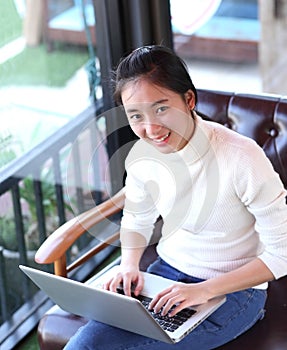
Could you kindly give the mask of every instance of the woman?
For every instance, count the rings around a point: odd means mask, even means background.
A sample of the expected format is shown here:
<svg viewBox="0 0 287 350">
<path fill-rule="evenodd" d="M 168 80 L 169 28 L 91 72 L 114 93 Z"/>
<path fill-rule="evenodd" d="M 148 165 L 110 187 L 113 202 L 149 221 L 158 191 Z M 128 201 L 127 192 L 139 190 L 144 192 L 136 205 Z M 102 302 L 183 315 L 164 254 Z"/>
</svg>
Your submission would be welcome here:
<svg viewBox="0 0 287 350">
<path fill-rule="evenodd" d="M 143 289 L 143 278 L 139 270 L 139 262 L 145 248 L 149 243 L 155 221 L 161 215 L 164 223 L 161 237 L 157 249 L 159 258 L 149 267 L 148 271 L 180 282 L 161 292 L 151 301 L 150 309 L 172 316 L 184 308 L 205 302 L 217 296 L 226 295 L 228 301 L 184 339 L 175 345 L 170 345 L 92 321 L 82 328 L 69 342 L 66 349 L 201 349 L 213 349 L 232 340 L 247 330 L 264 317 L 264 306 L 266 301 L 268 281 L 285 276 L 287 269 L 287 221 L 286 192 L 281 182 L 261 148 L 252 140 L 236 133 L 216 123 L 204 121 L 195 112 L 197 94 L 184 63 L 170 50 L 161 46 L 146 46 L 134 51 L 120 62 L 115 75 L 115 97 L 117 102 L 124 107 L 131 128 L 140 139 L 132 149 L 126 161 L 126 201 L 121 226 L 122 259 L 118 274 L 103 287 L 114 292 L 122 282 L 125 294 L 130 295 L 132 283 L 136 295 Z"/>
</svg>

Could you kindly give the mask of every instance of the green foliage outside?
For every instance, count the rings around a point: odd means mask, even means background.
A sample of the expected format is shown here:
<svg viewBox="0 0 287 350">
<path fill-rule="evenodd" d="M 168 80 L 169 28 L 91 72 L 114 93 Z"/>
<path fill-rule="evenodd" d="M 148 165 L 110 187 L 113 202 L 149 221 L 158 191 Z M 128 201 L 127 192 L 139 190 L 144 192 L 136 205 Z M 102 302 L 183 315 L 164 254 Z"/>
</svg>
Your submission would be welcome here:
<svg viewBox="0 0 287 350">
<path fill-rule="evenodd" d="M 27 249 L 33 250 L 39 248 L 39 239 L 37 221 L 37 215 L 35 203 L 34 186 L 34 182 L 31 177 L 27 177 L 20 183 L 20 196 L 28 206 L 29 215 L 24 218 L 24 228 L 26 245 Z M 41 172 L 41 187 L 43 198 L 43 205 L 46 222 L 46 227 L 49 234 L 56 229 L 58 225 L 57 214 L 57 200 L 55 190 L 53 172 L 50 166 L 45 166 Z M 8 213 L 4 216 L 0 216 L 0 245 L 9 250 L 18 251 L 18 243 L 16 233 L 15 220 L 12 213 Z M 0 134 L 0 169 L 16 158 L 16 153 L 13 149 L 14 138 L 12 134 L 7 132 Z M 65 202 L 65 207 L 67 211 L 72 212 L 72 207 Z"/>
<path fill-rule="evenodd" d="M 40 348 L 37 340 L 37 336 L 36 331 L 35 331 L 28 335 L 28 337 L 23 340 L 20 344 L 16 346 L 14 350 L 39 350 Z"/>
<path fill-rule="evenodd" d="M 13 0 L 0 0 L 0 12 L 1 16 L 0 25 L 0 47 L 21 36 L 22 32 L 22 20 L 18 14 Z"/>
<path fill-rule="evenodd" d="M 2 246 L 9 249 L 10 250 L 16 251 L 18 248 L 18 244 L 16 234 L 15 226 L 15 222 L 9 218 L 5 217 L 0 217 L 0 246 Z"/>
<path fill-rule="evenodd" d="M 69 46 L 62 44 L 55 45 L 54 51 L 48 53 L 46 45 L 42 44 L 36 47 L 27 47 L 19 54 L 0 65 L 0 87 L 11 85 L 24 86 L 39 85 L 61 87 L 65 85 L 67 81 L 72 77 L 77 70 L 88 62 L 89 58 L 87 47 Z M 0 25 L 0 48 L 14 40 L 22 36 L 23 21 L 18 14 L 13 0 L 0 0 L 0 12 L 1 16 Z"/>
<path fill-rule="evenodd" d="M 43 44 L 33 48 L 26 47 L 23 52 L 11 59 L 0 65 L 1 72 L 0 75 L 0 86 L 14 85 L 21 86 L 34 85 L 39 85 L 60 87 L 65 86 L 66 82 L 74 75 L 74 73 L 88 61 L 88 54 L 86 48 L 72 47 L 62 45 L 53 51 L 48 53 L 45 46 Z"/>
<path fill-rule="evenodd" d="M 16 158 L 16 153 L 13 147 L 14 140 L 12 135 L 8 132 L 0 134 L 0 169 L 10 162 L 14 159 Z"/>
</svg>

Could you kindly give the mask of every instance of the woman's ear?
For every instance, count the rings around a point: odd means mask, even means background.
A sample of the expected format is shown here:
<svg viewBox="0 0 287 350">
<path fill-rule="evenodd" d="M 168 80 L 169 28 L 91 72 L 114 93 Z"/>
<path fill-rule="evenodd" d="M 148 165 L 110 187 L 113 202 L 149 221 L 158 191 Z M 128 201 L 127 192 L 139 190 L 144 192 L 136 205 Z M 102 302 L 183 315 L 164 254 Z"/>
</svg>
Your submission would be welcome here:
<svg viewBox="0 0 287 350">
<path fill-rule="evenodd" d="M 195 97 L 194 92 L 190 89 L 183 95 L 185 96 L 185 100 L 190 110 L 193 110 L 195 106 Z"/>
</svg>

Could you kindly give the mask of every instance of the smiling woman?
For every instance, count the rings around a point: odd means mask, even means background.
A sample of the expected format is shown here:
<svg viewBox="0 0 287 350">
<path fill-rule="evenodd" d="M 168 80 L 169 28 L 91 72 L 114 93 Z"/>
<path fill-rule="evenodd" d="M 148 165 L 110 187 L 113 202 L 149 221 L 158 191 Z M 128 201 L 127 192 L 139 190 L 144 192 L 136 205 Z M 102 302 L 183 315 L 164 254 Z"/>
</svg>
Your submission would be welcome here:
<svg viewBox="0 0 287 350">
<path fill-rule="evenodd" d="M 122 91 L 122 99 L 129 121 L 131 127 L 134 133 L 140 138 L 144 139 L 149 143 L 155 146 L 161 153 L 172 153 L 181 149 L 185 146 L 192 136 L 194 128 L 193 114 L 191 111 L 195 105 L 195 94 L 190 89 L 182 96 L 168 89 L 155 85 L 151 84 L 144 78 L 136 82 L 136 90 L 133 82 L 128 84 Z"/>
<path fill-rule="evenodd" d="M 115 84 L 116 94 L 126 112 L 132 128 L 139 139 L 132 147 L 125 161 L 126 176 L 125 185 L 125 199 L 120 226 L 121 262 L 118 271 L 104 285 L 104 289 L 114 292 L 119 284 L 123 284 L 125 295 L 131 296 L 131 289 L 138 296 L 143 289 L 144 282 L 140 267 L 140 260 L 151 239 L 158 217 L 163 220 L 162 233 L 157 246 L 158 259 L 148 266 L 147 272 L 175 280 L 174 284 L 155 295 L 149 305 L 151 311 L 172 317 L 183 309 L 204 303 L 216 297 L 226 295 L 226 302 L 179 343 L 173 344 L 172 349 L 214 349 L 231 341 L 245 332 L 263 318 L 267 293 L 268 282 L 286 275 L 287 264 L 286 207 L 286 190 L 262 149 L 251 139 L 215 123 L 202 119 L 195 109 L 197 92 L 182 60 L 170 49 L 157 45 L 139 47 L 122 59 L 115 72 Z M 91 321 L 70 339 L 65 349 L 74 350 L 85 347 L 91 349 L 118 349 L 119 338 L 123 349 L 146 349 L 148 343 L 149 350 L 166 350 L 172 348 L 166 344 Z M 104 341 L 102 334 L 110 335 Z M 274 216 L 275 211 L 283 214 Z"/>
</svg>

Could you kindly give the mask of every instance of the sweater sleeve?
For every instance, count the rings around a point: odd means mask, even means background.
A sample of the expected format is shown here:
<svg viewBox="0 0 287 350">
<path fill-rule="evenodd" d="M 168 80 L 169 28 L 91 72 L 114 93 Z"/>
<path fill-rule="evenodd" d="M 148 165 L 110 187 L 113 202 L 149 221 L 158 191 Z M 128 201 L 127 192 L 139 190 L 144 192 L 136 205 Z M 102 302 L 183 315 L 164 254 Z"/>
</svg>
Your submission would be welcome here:
<svg viewBox="0 0 287 350">
<path fill-rule="evenodd" d="M 260 239 L 264 246 L 264 251 L 258 256 L 271 271 L 276 279 L 277 279 L 287 274 L 287 215 L 286 192 L 278 175 L 274 170 L 271 163 L 261 148 L 256 143 L 251 143 L 251 147 L 241 155 L 240 163 L 240 168 L 235 179 L 235 183 L 237 187 L 238 194 L 244 204 L 253 215 L 255 219 L 255 229 L 258 234 Z"/>
<path fill-rule="evenodd" d="M 147 189 L 150 181 L 150 169 L 148 169 L 148 162 L 141 161 L 139 156 L 136 162 L 133 152 L 137 155 L 134 150 L 128 155 L 126 162 L 126 167 L 127 175 L 125 187 L 126 189 L 126 196 L 122 219 L 121 222 L 121 231 L 120 229 L 121 236 L 129 232 L 136 232 L 144 236 L 147 244 L 148 244 L 153 233 L 154 225 L 159 215 L 158 209 L 156 207 L 154 200 Z"/>
</svg>

